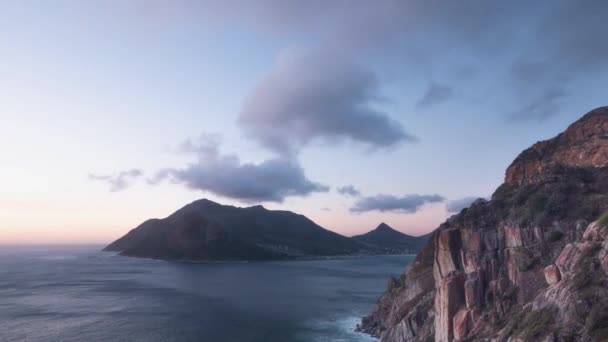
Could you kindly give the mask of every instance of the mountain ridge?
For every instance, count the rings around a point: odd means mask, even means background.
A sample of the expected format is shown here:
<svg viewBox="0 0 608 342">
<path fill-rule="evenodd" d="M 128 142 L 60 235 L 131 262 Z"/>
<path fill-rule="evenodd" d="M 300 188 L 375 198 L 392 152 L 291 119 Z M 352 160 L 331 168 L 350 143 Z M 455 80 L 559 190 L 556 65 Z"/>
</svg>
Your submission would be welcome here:
<svg viewBox="0 0 608 342">
<path fill-rule="evenodd" d="M 400 232 L 383 222 L 374 229 L 364 234 L 352 236 L 352 238 L 356 240 L 374 247 L 380 249 L 382 253 L 395 254 L 406 254 L 417 253 L 424 245 L 431 234 L 425 234 L 418 237 L 413 236 Z"/>
<path fill-rule="evenodd" d="M 358 253 L 367 250 L 365 246 L 349 238 L 323 228 L 319 226 L 305 216 L 287 211 L 269 210 L 260 205 L 249 207 L 239 207 L 223 205 L 206 199 L 202 199 L 190 203 L 163 219 L 149 219 L 130 231 L 124 236 L 108 245 L 104 250 L 119 252 L 123 255 L 175 260 L 264 260 L 287 259 L 303 256 L 328 256 Z"/>
</svg>

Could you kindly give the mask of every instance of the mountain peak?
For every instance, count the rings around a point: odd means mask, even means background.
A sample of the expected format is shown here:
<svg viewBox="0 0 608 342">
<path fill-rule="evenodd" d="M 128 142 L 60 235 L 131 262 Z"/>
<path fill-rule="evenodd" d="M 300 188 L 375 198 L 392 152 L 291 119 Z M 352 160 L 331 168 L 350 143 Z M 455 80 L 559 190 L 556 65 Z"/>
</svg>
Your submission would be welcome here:
<svg viewBox="0 0 608 342">
<path fill-rule="evenodd" d="M 266 210 L 266 208 L 262 205 L 255 205 L 250 207 L 246 208 L 248 209 L 255 210 Z"/>
<path fill-rule="evenodd" d="M 210 200 L 206 198 L 201 198 L 203 199 L 196 200 L 191 203 L 191 204 L 200 205 L 222 205 L 218 203 Z"/>
<path fill-rule="evenodd" d="M 383 222 L 377 226 L 375 230 L 381 231 L 384 230 L 386 231 L 387 230 L 395 231 L 396 230 L 385 223 Z"/>
<path fill-rule="evenodd" d="M 608 137 L 608 106 L 597 108 L 585 114 L 578 120 L 569 126 L 564 133 L 558 136 L 562 141 L 571 143 L 576 142 L 583 142 L 588 139 L 597 138 L 604 138 Z"/>
<path fill-rule="evenodd" d="M 410 236 L 399 231 L 382 222 L 374 229 L 364 234 L 351 237 L 354 239 L 383 250 L 387 252 L 399 254 L 416 252 L 427 242 L 428 235 L 418 237 Z"/>
<path fill-rule="evenodd" d="M 505 179 L 505 183 L 512 185 L 537 184 L 549 180 L 555 179 L 555 170 L 561 168 L 596 168 L 608 166 L 608 107 L 600 107 L 589 112 L 571 125 L 562 133 L 551 139 L 538 142 L 521 153 L 507 169 Z"/>
<path fill-rule="evenodd" d="M 205 199 L 201 199 L 193 202 L 178 210 L 164 219 L 148 220 L 105 248 L 105 250 L 120 252 L 122 255 L 172 260 L 277 260 L 311 256 L 322 256 L 345 255 L 373 250 L 356 241 L 323 228 L 300 215 L 287 211 L 270 211 L 259 205 L 246 208 L 224 205 Z"/>
</svg>

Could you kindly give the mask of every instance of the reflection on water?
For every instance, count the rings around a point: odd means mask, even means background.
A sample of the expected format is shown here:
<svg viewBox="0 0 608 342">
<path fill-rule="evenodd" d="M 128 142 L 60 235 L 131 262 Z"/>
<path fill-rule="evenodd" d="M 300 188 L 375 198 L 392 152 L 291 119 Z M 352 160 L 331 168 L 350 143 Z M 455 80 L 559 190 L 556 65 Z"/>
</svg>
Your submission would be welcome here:
<svg viewBox="0 0 608 342">
<path fill-rule="evenodd" d="M 98 251 L 101 246 L 59 247 L 0 247 L 0 341 L 240 341 L 371 341 L 368 336 L 353 331 L 359 319 L 370 311 L 376 299 L 385 288 L 388 276 L 400 274 L 412 256 L 384 256 L 318 261 L 250 263 L 188 264 L 122 257 Z"/>
</svg>

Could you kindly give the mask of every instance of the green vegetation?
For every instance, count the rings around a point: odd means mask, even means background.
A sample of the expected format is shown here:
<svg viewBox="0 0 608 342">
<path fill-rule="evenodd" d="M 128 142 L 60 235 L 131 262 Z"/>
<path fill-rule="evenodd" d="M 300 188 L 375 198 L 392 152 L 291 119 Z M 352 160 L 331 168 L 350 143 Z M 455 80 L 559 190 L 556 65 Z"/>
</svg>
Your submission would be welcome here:
<svg viewBox="0 0 608 342">
<path fill-rule="evenodd" d="M 563 326 L 561 327 L 560 331 L 561 337 L 563 342 L 576 342 L 580 341 L 580 339 L 577 326 L 570 324 L 569 325 Z"/>
<path fill-rule="evenodd" d="M 515 302 L 517 298 L 518 288 L 519 287 L 513 286 L 509 286 L 502 294 L 502 299 L 506 301 L 508 301 Z"/>
<path fill-rule="evenodd" d="M 518 247 L 516 256 L 520 259 L 519 271 L 525 272 L 529 271 L 541 264 L 541 260 L 539 256 L 535 255 L 534 251 L 533 251 L 526 247 Z"/>
<path fill-rule="evenodd" d="M 550 232 L 547 238 L 547 241 L 551 243 L 554 242 L 556 242 L 562 239 L 564 235 L 563 232 L 559 231 L 553 231 L 551 232 Z"/>
<path fill-rule="evenodd" d="M 388 289 L 393 289 L 397 288 L 401 286 L 401 282 L 395 277 L 391 275 L 390 277 L 389 275 L 388 285 Z"/>
<path fill-rule="evenodd" d="M 598 225 L 601 227 L 608 227 L 608 212 L 606 212 L 602 214 L 597 221 Z"/>
<path fill-rule="evenodd" d="M 531 270 L 535 268 L 536 266 L 540 265 L 540 259 L 537 257 L 533 258 L 528 260 L 526 263 L 519 267 L 520 271 L 526 272 Z"/>
<path fill-rule="evenodd" d="M 596 302 L 593 306 L 588 317 L 587 316 L 585 327 L 591 337 L 595 340 L 604 337 L 608 336 L 608 305 L 604 302 Z"/>
<path fill-rule="evenodd" d="M 546 307 L 539 310 L 531 311 L 516 311 L 509 320 L 504 332 L 506 337 L 516 336 L 524 338 L 525 341 L 534 340 L 545 332 L 549 330 L 548 328 L 554 323 L 555 309 L 551 307 Z"/>
<path fill-rule="evenodd" d="M 521 211 L 521 219 L 523 222 L 533 224 L 533 225 L 541 223 L 546 218 L 547 206 L 550 204 L 548 196 L 542 192 L 534 192 L 529 198 L 527 202 L 523 207 Z"/>
<path fill-rule="evenodd" d="M 523 329 L 522 334 L 525 340 L 530 340 L 534 338 L 547 331 L 547 327 L 553 323 L 555 314 L 554 310 L 544 308 L 540 310 L 533 311 L 526 316 L 525 323 L 526 323 Z"/>
<path fill-rule="evenodd" d="M 509 325 L 506 329 L 507 336 L 517 336 L 522 338 L 527 341 L 531 341 L 540 336 L 545 332 L 550 331 L 549 327 L 554 323 L 555 308 L 546 307 L 539 310 L 524 312 L 520 312 L 514 315 L 510 321 Z"/>
<path fill-rule="evenodd" d="M 503 185 L 496 190 L 492 207 L 497 219 L 509 221 L 523 226 L 550 226 L 555 221 L 567 221 L 572 222 L 583 219 L 590 221 L 595 219 L 608 209 L 608 195 L 604 189 L 595 186 L 594 181 L 584 182 L 582 187 L 578 180 L 596 177 L 595 170 L 588 170 L 578 169 L 575 174 L 569 174 L 568 170 L 555 170 L 553 176 L 561 181 L 532 185 L 515 186 L 509 185 Z M 604 221 L 608 226 L 608 213 Z"/>
<path fill-rule="evenodd" d="M 580 290 L 594 286 L 601 286 L 603 282 L 601 275 L 600 277 L 601 272 L 595 272 L 595 269 L 598 267 L 597 262 L 594 257 L 601 247 L 601 245 L 597 244 L 582 253 L 575 267 L 578 271 L 574 273 L 573 282 L 573 287 Z"/>
</svg>

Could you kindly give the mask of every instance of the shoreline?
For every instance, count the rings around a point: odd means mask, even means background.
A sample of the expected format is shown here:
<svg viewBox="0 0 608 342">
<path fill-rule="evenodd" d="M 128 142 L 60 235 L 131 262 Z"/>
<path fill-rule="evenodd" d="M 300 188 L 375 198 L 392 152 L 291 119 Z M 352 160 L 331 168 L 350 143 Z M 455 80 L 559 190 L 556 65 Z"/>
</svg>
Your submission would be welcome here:
<svg viewBox="0 0 608 342">
<path fill-rule="evenodd" d="M 405 256 L 416 257 L 418 254 L 371 254 L 349 255 L 325 256 L 309 256 L 280 259 L 258 260 L 207 260 L 185 259 L 170 259 L 141 256 L 131 255 L 124 255 L 119 252 L 111 251 L 102 251 L 104 253 L 114 253 L 115 256 L 162 261 L 187 264 L 234 264 L 257 263 L 288 262 L 313 261 L 349 260 L 354 259 L 358 259 L 368 257 L 374 257 L 383 256 L 392 257 Z"/>
</svg>

